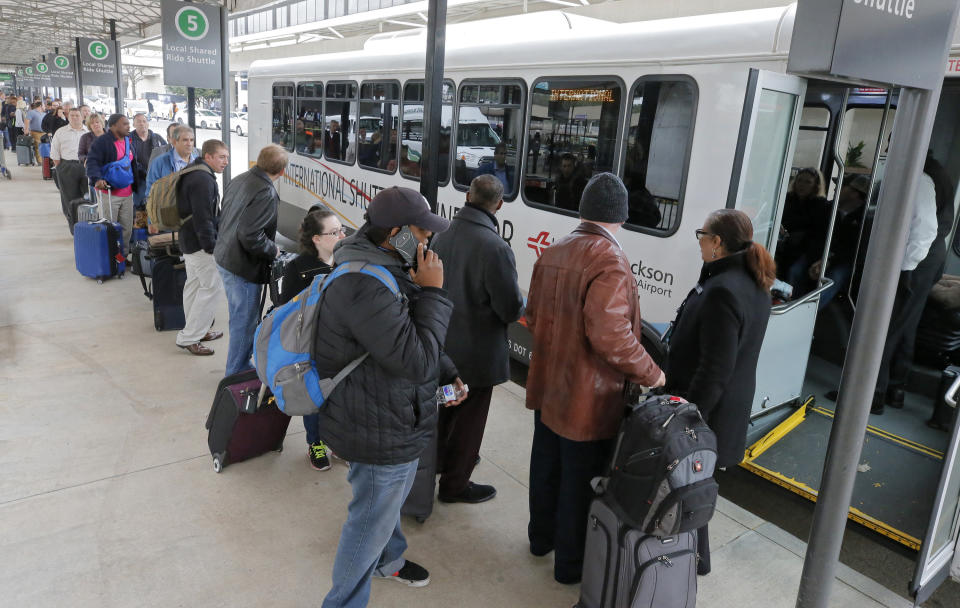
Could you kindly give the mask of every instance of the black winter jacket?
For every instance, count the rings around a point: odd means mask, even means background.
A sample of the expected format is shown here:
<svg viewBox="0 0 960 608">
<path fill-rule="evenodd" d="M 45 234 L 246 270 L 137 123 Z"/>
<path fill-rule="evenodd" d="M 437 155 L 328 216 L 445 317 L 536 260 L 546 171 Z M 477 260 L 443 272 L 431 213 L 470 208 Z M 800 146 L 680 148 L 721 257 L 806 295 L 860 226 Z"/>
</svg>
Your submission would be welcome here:
<svg viewBox="0 0 960 608">
<path fill-rule="evenodd" d="M 745 265 L 745 253 L 736 253 L 704 265 L 698 283 L 681 306 L 669 342 L 670 349 L 666 371 L 666 393 L 680 396 L 697 405 L 718 439 L 718 466 L 734 466 L 743 459 L 747 427 L 755 391 L 757 364 L 770 313 L 771 295 L 756 284 Z"/>
<path fill-rule="evenodd" d="M 438 380 L 449 384 L 458 374 L 442 348 L 453 306 L 442 289 L 418 287 L 411 279 L 397 254 L 381 249 L 368 240 L 365 226 L 358 233 L 341 242 L 335 253 L 335 262 L 361 261 L 385 266 L 396 279 L 403 297 L 397 298 L 378 279 L 358 274 L 347 274 L 337 279 L 328 287 L 319 311 L 314 359 L 321 377 L 331 377 L 365 352 L 371 355 L 336 388 L 319 411 L 320 437 L 340 456 L 349 461 L 381 465 L 403 464 L 420 457 L 436 429 L 438 409 L 436 398 Z"/>
<path fill-rule="evenodd" d="M 213 255 L 217 239 L 218 226 L 217 209 L 219 201 L 219 193 L 214 171 L 199 158 L 192 163 L 196 165 L 203 165 L 206 169 L 196 170 L 183 176 L 178 184 L 177 207 L 181 217 L 190 215 L 179 231 L 179 238 L 182 253 L 190 254 L 202 251 Z"/>
<path fill-rule="evenodd" d="M 434 238 L 431 248 L 438 254 L 444 265 L 444 287 L 455 305 L 444 349 L 455 363 L 463 381 L 476 388 L 493 386 L 509 379 L 508 325 L 520 318 L 523 310 L 523 299 L 518 283 L 514 253 L 497 231 L 498 224 L 494 216 L 482 209 L 468 204 L 453 219 L 449 229 Z"/>
<path fill-rule="evenodd" d="M 146 141 L 142 140 L 137 132 L 132 129 L 130 133 L 131 142 L 138 165 L 138 170 L 136 176 L 137 182 L 145 185 L 151 157 L 153 150 L 165 145 L 165 140 L 159 135 L 148 129 L 148 137 Z"/>
<path fill-rule="evenodd" d="M 318 258 L 317 253 L 301 253 L 285 267 L 284 271 L 280 296 L 280 303 L 284 304 L 309 286 L 317 275 L 330 273 L 333 268 Z"/>
<path fill-rule="evenodd" d="M 233 179 L 225 189 L 220 217 L 219 232 L 215 249 L 215 258 L 218 265 L 250 282 L 264 284 L 268 282 L 272 260 L 276 257 L 278 249 L 274 241 L 276 236 L 279 196 L 272 181 L 265 172 L 255 166 L 237 178 Z"/>
</svg>

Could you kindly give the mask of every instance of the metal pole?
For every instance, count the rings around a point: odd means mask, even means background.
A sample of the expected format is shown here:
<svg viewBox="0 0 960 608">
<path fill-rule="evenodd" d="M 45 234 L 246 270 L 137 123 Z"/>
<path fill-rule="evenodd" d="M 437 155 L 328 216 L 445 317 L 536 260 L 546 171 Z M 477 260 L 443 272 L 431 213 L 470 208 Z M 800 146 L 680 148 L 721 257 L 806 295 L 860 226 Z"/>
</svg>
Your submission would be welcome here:
<svg viewBox="0 0 960 608">
<path fill-rule="evenodd" d="M 78 100 L 77 101 L 79 106 L 84 104 L 82 79 L 81 70 L 81 56 L 80 39 L 75 37 L 76 54 L 74 66 Z"/>
<path fill-rule="evenodd" d="M 231 84 L 229 68 L 229 46 L 228 11 L 225 0 L 224 5 L 219 8 L 221 43 L 220 49 L 221 57 L 221 137 L 228 149 L 231 149 L 231 129 L 230 125 L 231 103 Z M 230 172 L 232 168 L 228 167 L 222 174 L 222 184 L 225 189 L 230 181 Z"/>
<path fill-rule="evenodd" d="M 118 82 L 115 91 L 115 113 L 119 114 L 123 114 L 123 76 L 120 55 L 120 49 L 118 44 L 116 44 L 116 23 L 115 19 L 110 19 L 109 22 L 111 40 L 113 43 L 111 51 L 114 55 Z"/>
<path fill-rule="evenodd" d="M 447 0 L 429 0 L 428 11 L 426 59 L 425 70 L 424 115 L 420 192 L 426 198 L 435 213 L 438 208 L 437 196 L 438 192 L 440 130 L 442 113 L 442 92 L 445 54 L 445 32 L 447 9 Z"/>
<path fill-rule="evenodd" d="M 196 132 L 195 121 L 195 87 L 187 87 L 187 109 L 188 125 Z"/>
<path fill-rule="evenodd" d="M 62 101 L 63 99 L 62 87 L 57 86 L 57 95 Z M 56 61 L 56 57 L 60 54 L 59 47 L 55 47 L 54 58 L 54 62 Z"/>
<path fill-rule="evenodd" d="M 868 251 L 859 302 L 849 341 L 849 353 L 844 366 L 837 405 L 837 412 L 830 436 L 823 479 L 816 505 L 797 601 L 797 608 L 827 608 L 832 590 L 855 479 L 894 301 L 918 184 L 926 156 L 941 86 L 934 90 L 902 89 L 893 131 L 893 138 Z"/>
</svg>

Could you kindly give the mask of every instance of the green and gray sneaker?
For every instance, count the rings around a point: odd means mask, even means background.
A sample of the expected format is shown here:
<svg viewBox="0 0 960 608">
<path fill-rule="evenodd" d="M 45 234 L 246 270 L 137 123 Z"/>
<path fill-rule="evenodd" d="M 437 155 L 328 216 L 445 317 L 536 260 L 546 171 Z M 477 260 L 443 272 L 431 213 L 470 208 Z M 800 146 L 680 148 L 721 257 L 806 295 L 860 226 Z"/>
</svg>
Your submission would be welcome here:
<svg viewBox="0 0 960 608">
<path fill-rule="evenodd" d="M 331 468 L 327 447 L 322 441 L 308 445 L 308 451 L 309 459 L 312 467 L 317 470 L 324 471 Z"/>
</svg>

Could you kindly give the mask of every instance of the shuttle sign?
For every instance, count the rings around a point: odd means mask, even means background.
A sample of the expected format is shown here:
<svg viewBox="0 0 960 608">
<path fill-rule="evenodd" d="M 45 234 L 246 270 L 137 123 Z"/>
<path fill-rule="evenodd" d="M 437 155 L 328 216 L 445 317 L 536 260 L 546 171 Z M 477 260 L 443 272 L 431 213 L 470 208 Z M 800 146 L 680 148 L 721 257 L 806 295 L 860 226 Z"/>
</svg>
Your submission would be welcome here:
<svg viewBox="0 0 960 608">
<path fill-rule="evenodd" d="M 850 82 L 892 84 L 930 90 L 939 85 L 943 78 L 943 64 L 953 33 L 952 27 L 958 8 L 958 0 L 803 0 L 797 6 L 787 71 L 799 75 Z"/>
<path fill-rule="evenodd" d="M 162 20 L 163 74 L 164 84 L 182 86 L 220 89 L 221 85 L 221 39 L 219 7 L 201 4 L 185 3 L 178 0 L 164 0 L 162 6 Z"/>
<path fill-rule="evenodd" d="M 116 41 L 104 39 L 79 38 L 79 44 L 80 54 L 79 58 L 81 79 L 84 86 L 102 86 L 115 88 L 119 87 L 119 78 L 115 53 L 119 52 Z"/>
</svg>

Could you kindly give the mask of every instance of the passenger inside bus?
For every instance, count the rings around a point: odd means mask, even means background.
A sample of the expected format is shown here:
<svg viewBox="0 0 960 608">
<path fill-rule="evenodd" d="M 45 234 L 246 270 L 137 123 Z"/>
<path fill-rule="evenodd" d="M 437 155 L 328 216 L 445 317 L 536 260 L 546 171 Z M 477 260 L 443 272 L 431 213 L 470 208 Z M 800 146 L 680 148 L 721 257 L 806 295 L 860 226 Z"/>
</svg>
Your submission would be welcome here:
<svg viewBox="0 0 960 608">
<path fill-rule="evenodd" d="M 493 175 L 501 181 L 504 187 L 504 192 L 509 193 L 513 181 L 514 167 L 506 163 L 507 145 L 501 142 L 495 146 L 493 159 L 482 163 L 477 170 L 476 175 L 482 175 L 486 174 Z"/>
<path fill-rule="evenodd" d="M 808 277 L 809 268 L 822 257 L 829 222 L 830 208 L 825 198 L 824 181 L 818 168 L 804 168 L 797 172 L 789 187 L 784 206 L 776 255 L 778 277 L 793 286 L 794 297 L 812 290 Z"/>
<path fill-rule="evenodd" d="M 331 159 L 342 160 L 344 156 L 343 153 L 344 148 L 342 134 L 339 121 L 335 120 L 331 120 L 324 136 L 324 152 L 326 157 Z"/>
<path fill-rule="evenodd" d="M 587 181 L 577 166 L 577 158 L 572 154 L 568 152 L 561 156 L 560 173 L 553 185 L 553 204 L 560 208 L 574 211 L 578 210 L 581 196 Z"/>
</svg>

